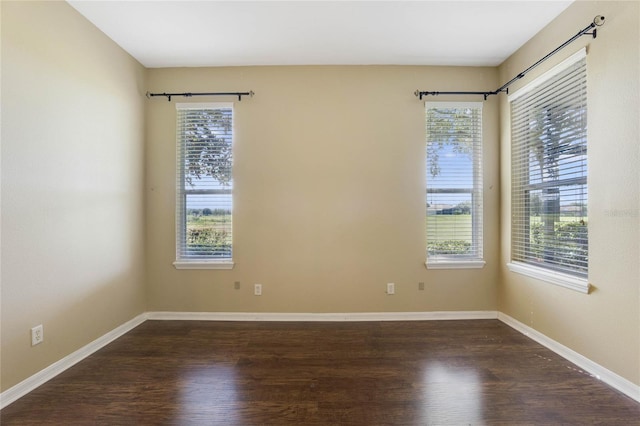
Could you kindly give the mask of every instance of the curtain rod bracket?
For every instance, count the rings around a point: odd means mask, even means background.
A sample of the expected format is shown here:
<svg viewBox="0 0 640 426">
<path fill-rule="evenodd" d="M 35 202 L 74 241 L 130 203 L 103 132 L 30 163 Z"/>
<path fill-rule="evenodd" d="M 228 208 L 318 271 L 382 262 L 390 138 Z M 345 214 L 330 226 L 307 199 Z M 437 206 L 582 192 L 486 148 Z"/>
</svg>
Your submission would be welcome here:
<svg viewBox="0 0 640 426">
<path fill-rule="evenodd" d="M 592 28 L 594 28 L 592 32 L 584 32 L 583 36 L 584 35 L 592 35 L 592 36 L 594 40 L 597 36 L 597 27 L 604 25 L 605 21 L 605 17 L 601 15 L 597 15 L 594 19 L 591 25 Z"/>
<path fill-rule="evenodd" d="M 246 93 L 237 93 L 238 99 L 240 101 L 242 101 L 242 97 L 243 95 L 251 97 L 255 96 L 253 91 L 250 91 Z"/>
</svg>

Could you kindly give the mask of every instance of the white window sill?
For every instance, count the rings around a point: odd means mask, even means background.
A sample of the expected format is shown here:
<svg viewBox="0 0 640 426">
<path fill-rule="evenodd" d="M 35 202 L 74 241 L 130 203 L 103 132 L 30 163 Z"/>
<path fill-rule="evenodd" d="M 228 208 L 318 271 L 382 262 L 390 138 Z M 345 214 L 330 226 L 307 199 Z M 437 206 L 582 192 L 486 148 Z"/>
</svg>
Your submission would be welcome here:
<svg viewBox="0 0 640 426">
<path fill-rule="evenodd" d="M 479 269 L 483 268 L 486 262 L 482 260 L 457 260 L 450 259 L 446 260 L 427 260 L 424 265 L 429 269 Z"/>
<path fill-rule="evenodd" d="M 233 269 L 235 263 L 232 261 L 186 261 L 175 261 L 173 264 L 176 269 L 209 269 L 228 270 Z"/>
<path fill-rule="evenodd" d="M 547 282 L 583 293 L 589 294 L 590 286 L 587 279 L 580 278 L 570 275 L 545 269 L 519 262 L 511 262 L 506 264 L 510 271 L 541 280 Z"/>
</svg>

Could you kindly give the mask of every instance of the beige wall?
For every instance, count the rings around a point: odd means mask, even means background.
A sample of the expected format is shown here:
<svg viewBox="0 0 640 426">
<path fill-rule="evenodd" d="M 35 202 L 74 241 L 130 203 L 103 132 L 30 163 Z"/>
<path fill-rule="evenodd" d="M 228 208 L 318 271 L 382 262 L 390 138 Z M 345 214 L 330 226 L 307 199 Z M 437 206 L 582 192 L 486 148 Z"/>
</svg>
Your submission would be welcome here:
<svg viewBox="0 0 640 426">
<path fill-rule="evenodd" d="M 1 389 L 5 390 L 145 311 L 144 262 L 143 156 L 144 152 L 144 69 L 65 2 L 10 2 L 2 1 L 2 214 Z M 44 343 L 30 347 L 30 328 L 38 324 L 44 324 Z"/>
<path fill-rule="evenodd" d="M 496 287 L 498 267 L 498 101 L 494 98 L 484 104 L 485 218 L 485 255 L 487 263 L 484 269 L 435 271 L 425 269 L 424 103 L 413 95 L 414 90 L 462 90 L 493 89 L 497 84 L 497 69 L 491 68 L 395 67 L 278 67 L 149 69 L 148 89 L 153 92 L 241 91 L 254 90 L 255 98 L 235 102 L 234 270 L 229 271 L 177 270 L 172 266 L 175 256 L 175 103 L 157 97 L 147 104 L 147 255 L 150 311 L 337 312 L 496 310 Z M 252 296 L 253 283 L 263 283 L 263 296 Z M 396 296 L 385 294 L 387 281 L 396 283 Z M 233 290 L 234 281 L 241 281 L 241 290 Z M 418 282 L 425 282 L 426 290 L 418 291 Z"/>
<path fill-rule="evenodd" d="M 606 24 L 599 30 L 597 39 L 583 37 L 532 73 L 523 81 L 518 83 L 518 88 L 583 46 L 588 45 L 588 92 L 589 280 L 595 289 L 589 296 L 510 272 L 504 266 L 510 258 L 510 144 L 508 103 L 504 97 L 501 101 L 501 136 L 502 228 L 502 278 L 499 290 L 500 310 L 631 381 L 640 385 L 640 151 L 639 136 L 640 15 L 638 2 L 580 2 L 575 3 L 500 67 L 501 81 L 507 80 L 586 26 L 599 14 L 606 16 Z"/>
</svg>

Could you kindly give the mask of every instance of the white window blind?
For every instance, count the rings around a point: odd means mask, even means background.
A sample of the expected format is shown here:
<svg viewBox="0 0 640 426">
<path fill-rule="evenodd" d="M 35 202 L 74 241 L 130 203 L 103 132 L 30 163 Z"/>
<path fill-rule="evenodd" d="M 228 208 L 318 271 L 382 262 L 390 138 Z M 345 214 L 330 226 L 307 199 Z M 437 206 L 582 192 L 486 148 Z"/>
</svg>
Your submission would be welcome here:
<svg viewBox="0 0 640 426">
<path fill-rule="evenodd" d="M 186 103 L 177 105 L 177 209 L 176 214 L 177 262 L 232 261 L 232 199 L 233 183 L 232 174 L 233 152 L 233 104 L 202 104 Z"/>
<path fill-rule="evenodd" d="M 585 279 L 588 271 L 587 192 L 587 107 L 586 56 L 580 52 L 511 98 L 512 183 L 512 260 Z"/>
<path fill-rule="evenodd" d="M 426 202 L 427 266 L 431 263 L 457 261 L 475 261 L 482 260 L 482 214 L 483 209 L 482 190 L 482 102 L 467 103 L 429 102 L 426 105 Z"/>
</svg>

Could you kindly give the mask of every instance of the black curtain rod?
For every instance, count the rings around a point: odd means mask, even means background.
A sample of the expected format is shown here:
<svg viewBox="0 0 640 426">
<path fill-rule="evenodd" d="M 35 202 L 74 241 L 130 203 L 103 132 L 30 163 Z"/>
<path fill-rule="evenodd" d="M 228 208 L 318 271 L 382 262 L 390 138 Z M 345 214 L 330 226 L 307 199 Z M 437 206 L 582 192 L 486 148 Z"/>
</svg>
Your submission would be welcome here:
<svg viewBox="0 0 640 426">
<path fill-rule="evenodd" d="M 241 101 L 243 96 L 247 96 L 252 97 L 254 94 L 253 90 L 248 92 L 222 92 L 200 93 L 153 93 L 147 92 L 146 95 L 149 98 L 158 96 L 162 96 L 166 97 L 169 102 L 173 96 L 181 96 L 185 97 L 202 96 L 237 96 L 239 101 Z"/>
<path fill-rule="evenodd" d="M 502 92 L 508 93 L 508 87 L 518 80 L 524 77 L 529 72 L 571 43 L 584 35 L 591 35 L 595 39 L 597 35 L 597 31 L 596 27 L 604 25 L 605 17 L 598 14 L 590 24 L 568 40 L 549 53 L 529 67 L 520 73 L 515 77 L 494 91 L 487 91 L 483 92 L 477 91 L 423 91 L 417 90 L 413 93 L 422 100 L 423 96 L 434 95 L 432 96 L 443 95 L 482 95 L 486 101 L 489 95 L 496 95 Z M 594 31 L 589 32 L 592 28 Z"/>
</svg>

